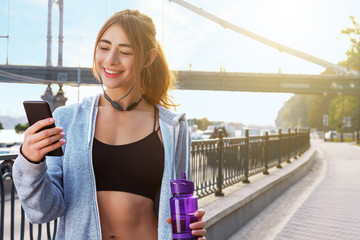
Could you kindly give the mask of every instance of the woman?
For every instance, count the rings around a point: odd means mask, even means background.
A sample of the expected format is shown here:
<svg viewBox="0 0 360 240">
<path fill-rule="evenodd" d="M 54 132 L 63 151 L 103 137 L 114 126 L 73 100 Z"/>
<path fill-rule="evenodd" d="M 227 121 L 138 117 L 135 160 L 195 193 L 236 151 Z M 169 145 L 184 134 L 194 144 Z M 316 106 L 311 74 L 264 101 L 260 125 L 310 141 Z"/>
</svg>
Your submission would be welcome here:
<svg viewBox="0 0 360 240">
<path fill-rule="evenodd" d="M 93 70 L 95 76 L 106 89 L 102 95 L 85 99 L 82 103 L 59 108 L 54 113 L 54 119 L 40 120 L 26 131 L 20 154 L 16 160 L 13 169 L 14 181 L 24 209 L 32 223 L 44 223 L 60 217 L 57 235 L 57 239 L 172 239 L 169 200 L 171 196 L 170 180 L 179 177 L 184 170 L 190 177 L 189 154 L 190 140 L 184 115 L 175 115 L 166 109 L 174 106 L 168 94 L 172 85 L 170 72 L 162 50 L 155 38 L 156 32 L 151 18 L 137 11 L 125 10 L 114 14 L 99 31 L 95 46 Z M 205 210 L 199 210 L 195 213 L 199 218 L 198 222 L 191 224 L 192 234 L 205 240 L 205 223 L 202 219 Z M 44 157 L 45 153 L 62 146 L 64 151 L 64 157 Z M 59 127 L 38 132 L 41 128 L 55 122 Z"/>
</svg>

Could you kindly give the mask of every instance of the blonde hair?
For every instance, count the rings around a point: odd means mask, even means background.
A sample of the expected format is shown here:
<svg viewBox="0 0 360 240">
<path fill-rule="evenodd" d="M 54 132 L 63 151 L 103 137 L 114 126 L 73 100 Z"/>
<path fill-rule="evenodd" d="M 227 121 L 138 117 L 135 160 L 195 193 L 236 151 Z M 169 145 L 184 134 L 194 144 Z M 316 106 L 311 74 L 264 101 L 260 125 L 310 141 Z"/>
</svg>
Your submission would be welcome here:
<svg viewBox="0 0 360 240">
<path fill-rule="evenodd" d="M 135 58 L 135 72 L 140 75 L 142 91 L 144 97 L 150 105 L 159 104 L 166 108 L 176 107 L 168 91 L 172 89 L 175 82 L 175 78 L 169 68 L 163 51 L 156 39 L 156 31 L 154 23 L 150 17 L 141 13 L 137 10 L 127 10 L 117 12 L 107 20 L 101 28 L 96 39 L 93 60 L 92 70 L 95 77 L 99 80 L 99 74 L 96 68 L 96 53 L 99 41 L 106 30 L 113 24 L 120 24 L 126 33 L 131 45 L 133 47 Z M 149 53 L 151 49 L 156 49 L 157 55 L 153 63 L 146 67 L 145 66 L 150 57 Z"/>
</svg>

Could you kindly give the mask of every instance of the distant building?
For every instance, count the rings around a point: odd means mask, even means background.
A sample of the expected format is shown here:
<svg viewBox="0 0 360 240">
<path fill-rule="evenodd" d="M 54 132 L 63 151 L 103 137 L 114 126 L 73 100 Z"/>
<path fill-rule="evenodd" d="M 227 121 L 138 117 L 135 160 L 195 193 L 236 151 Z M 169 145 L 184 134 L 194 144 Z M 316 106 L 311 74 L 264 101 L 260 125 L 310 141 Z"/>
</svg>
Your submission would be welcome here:
<svg viewBox="0 0 360 240">
<path fill-rule="evenodd" d="M 247 128 L 249 127 L 245 127 L 240 130 L 236 130 L 235 133 L 235 137 L 241 138 L 245 137 L 246 131 L 247 130 L 249 130 L 249 136 L 265 136 L 266 134 L 267 131 L 269 135 L 276 134 L 279 132 L 277 131 L 279 130 L 266 128 L 264 129 L 260 127 L 253 127 Z"/>
<path fill-rule="evenodd" d="M 249 132 L 249 136 L 260 136 L 261 129 L 259 128 L 243 128 L 240 130 L 236 130 L 235 133 L 235 137 L 240 138 L 244 138 L 246 135 L 246 130 L 250 131 Z"/>
</svg>

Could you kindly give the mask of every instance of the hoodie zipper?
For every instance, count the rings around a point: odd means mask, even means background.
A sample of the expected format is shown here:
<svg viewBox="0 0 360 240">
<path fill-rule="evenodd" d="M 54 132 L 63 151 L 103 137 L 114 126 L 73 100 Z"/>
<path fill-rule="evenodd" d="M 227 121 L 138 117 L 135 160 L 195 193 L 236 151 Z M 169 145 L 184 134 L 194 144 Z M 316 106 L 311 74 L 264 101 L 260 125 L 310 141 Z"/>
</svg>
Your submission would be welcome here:
<svg viewBox="0 0 360 240">
<path fill-rule="evenodd" d="M 98 203 L 97 199 L 96 184 L 95 174 L 94 172 L 92 154 L 92 146 L 94 134 L 94 128 L 96 121 L 97 111 L 97 105 L 99 97 L 99 94 L 94 100 L 91 105 L 91 109 L 89 118 L 90 118 L 88 133 L 88 146 L 89 158 L 91 169 L 91 173 L 95 191 L 94 190 L 95 207 L 96 217 L 97 217 L 96 221 L 98 232 L 98 239 L 101 240 L 102 238 L 100 218 Z"/>
</svg>

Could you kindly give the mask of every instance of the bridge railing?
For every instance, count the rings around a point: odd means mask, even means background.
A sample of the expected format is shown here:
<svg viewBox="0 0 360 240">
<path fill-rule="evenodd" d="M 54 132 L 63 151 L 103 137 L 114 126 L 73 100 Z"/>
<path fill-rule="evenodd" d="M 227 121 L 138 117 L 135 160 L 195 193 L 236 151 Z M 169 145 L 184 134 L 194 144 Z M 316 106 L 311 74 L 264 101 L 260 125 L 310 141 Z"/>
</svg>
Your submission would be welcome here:
<svg viewBox="0 0 360 240">
<path fill-rule="evenodd" d="M 240 182 L 249 183 L 249 177 L 262 172 L 268 175 L 268 169 L 275 166 L 280 167 L 282 163 L 298 156 L 308 149 L 310 145 L 309 139 L 309 131 L 301 130 L 284 134 L 280 132 L 275 135 L 255 136 L 250 136 L 247 130 L 245 138 L 223 138 L 221 132 L 219 139 L 199 140 L 192 141 L 191 152 L 192 176 L 195 186 L 195 194 L 200 198 L 213 193 L 219 196 L 223 195 L 222 188 Z M 42 239 L 42 233 L 45 233 L 47 239 L 55 239 L 57 224 L 57 220 L 44 224 L 33 225 L 26 218 L 17 196 L 15 187 L 12 180 L 12 166 L 18 154 L 0 154 L 0 192 L 1 196 L 0 229 L 0 239 L 5 239 L 4 236 L 8 236 L 12 239 Z"/>
<path fill-rule="evenodd" d="M 213 193 L 218 196 L 223 196 L 222 188 L 240 182 L 249 183 L 249 177 L 259 173 L 269 174 L 268 169 L 274 167 L 282 168 L 282 162 L 290 162 L 290 159 L 295 159 L 310 147 L 310 132 L 307 130 L 296 130 L 291 133 L 290 128 L 287 133 L 282 133 L 280 129 L 278 134 L 270 135 L 267 132 L 265 136 L 250 136 L 247 130 L 244 138 L 223 138 L 221 132 L 218 139 L 200 140 L 196 140 L 192 141 L 191 152 L 192 178 L 194 182 L 196 195 L 200 198 Z"/>
<path fill-rule="evenodd" d="M 19 203 L 14 184 L 12 180 L 12 166 L 18 154 L 0 154 L 0 199 L 1 203 L 0 212 L 0 239 L 22 239 L 42 239 L 42 233 L 45 232 L 46 239 L 50 240 L 55 239 L 57 224 L 57 220 L 44 224 L 37 224 L 37 226 L 30 223 L 25 216 L 24 211 Z"/>
</svg>

